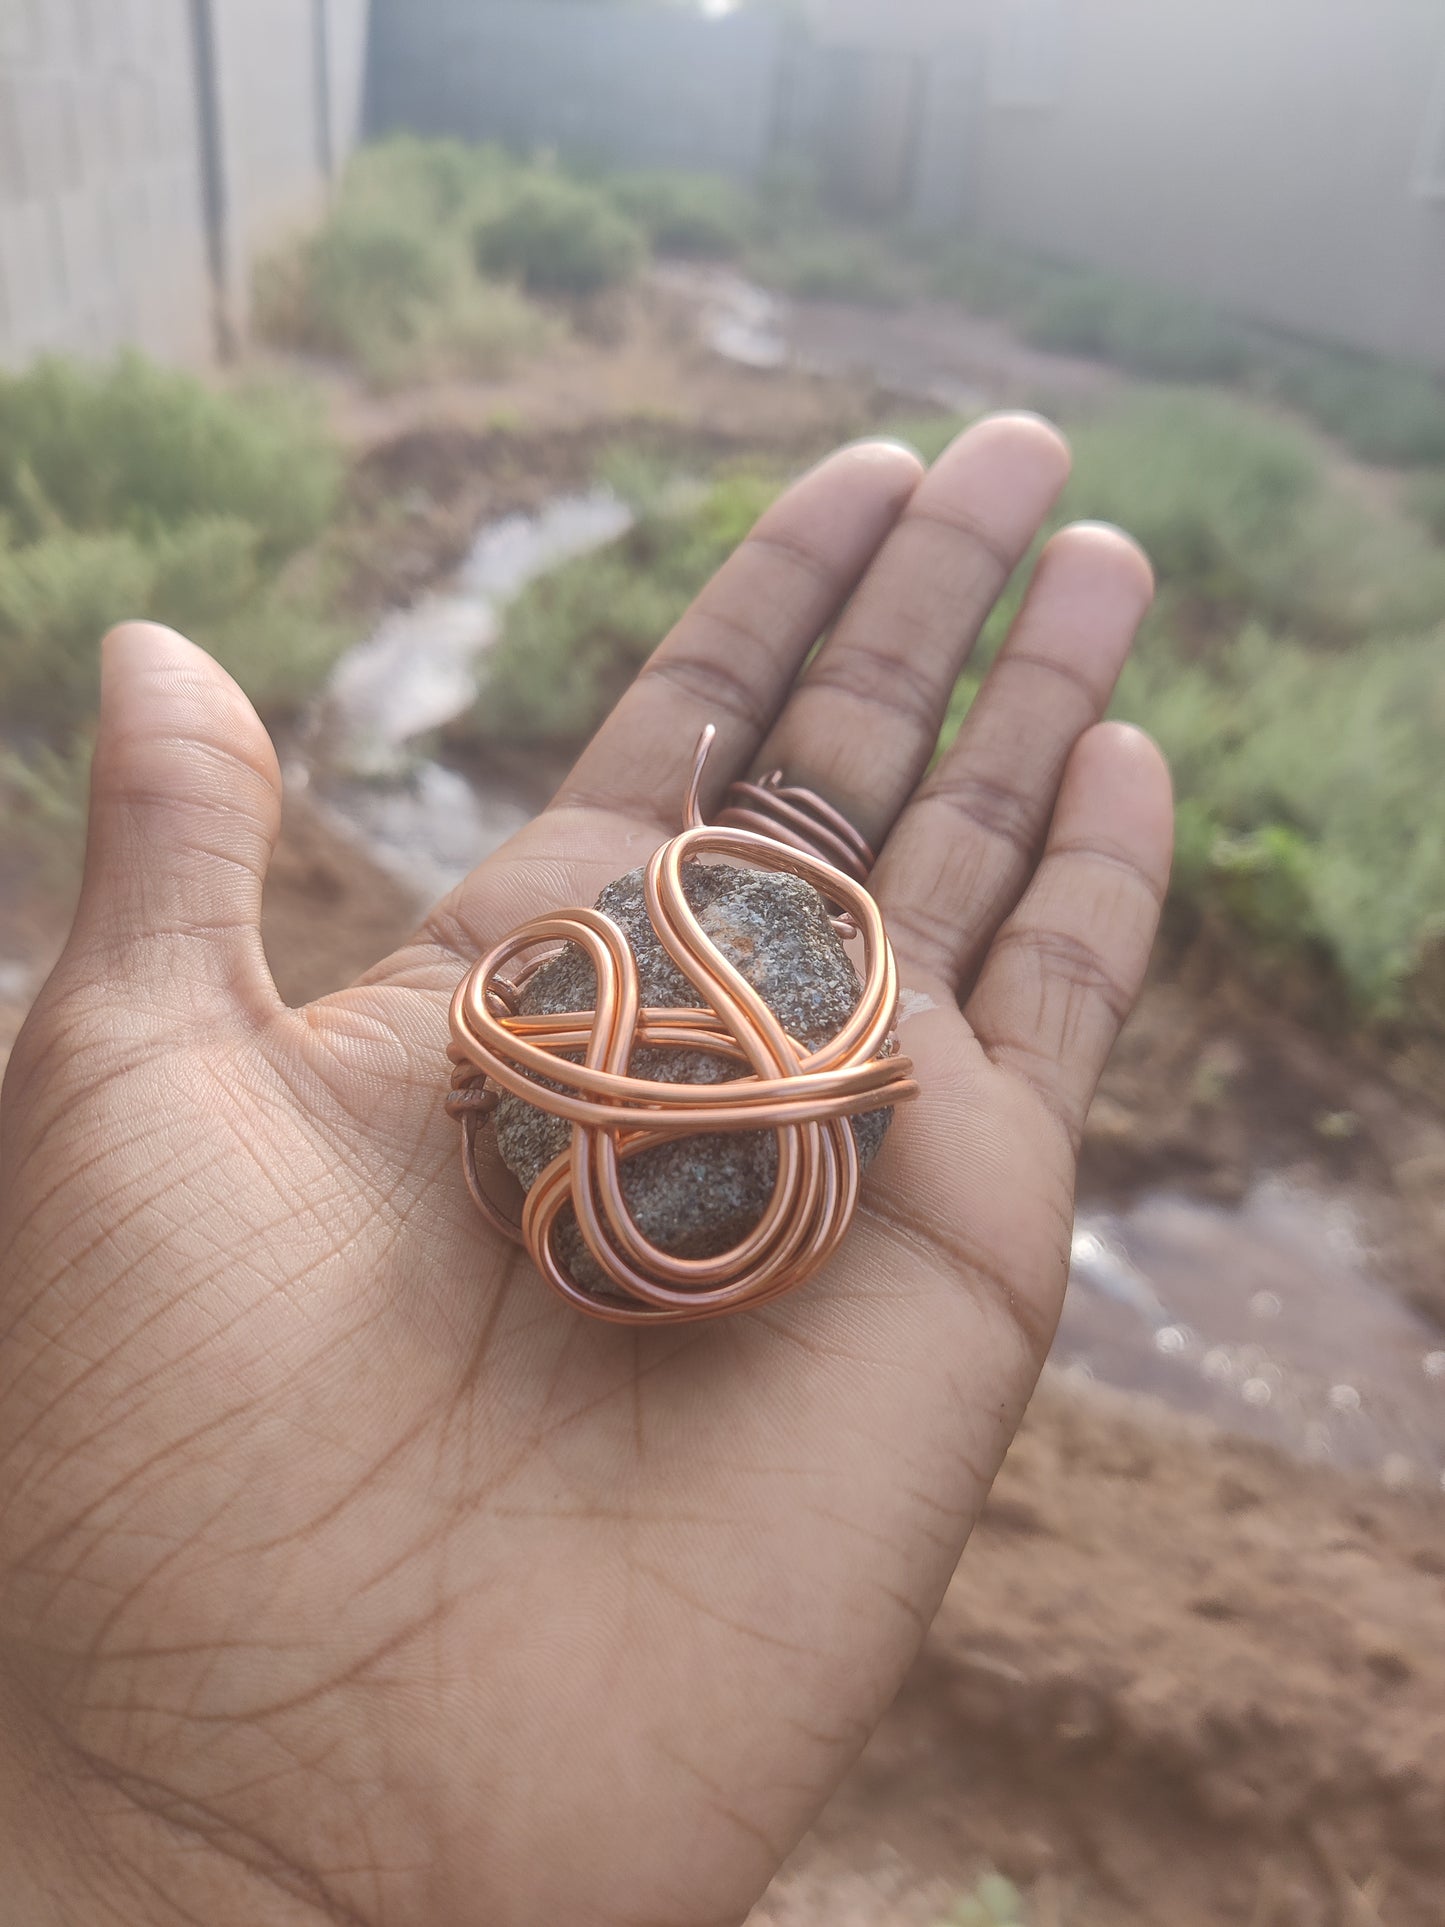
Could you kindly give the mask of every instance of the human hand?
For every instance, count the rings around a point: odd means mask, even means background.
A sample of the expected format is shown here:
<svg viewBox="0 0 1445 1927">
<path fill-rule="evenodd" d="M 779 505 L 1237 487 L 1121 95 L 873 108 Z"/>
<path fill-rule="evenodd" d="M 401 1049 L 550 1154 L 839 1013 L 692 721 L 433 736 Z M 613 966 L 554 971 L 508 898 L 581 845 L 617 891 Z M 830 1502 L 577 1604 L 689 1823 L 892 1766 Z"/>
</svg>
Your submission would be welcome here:
<svg viewBox="0 0 1445 1927">
<path fill-rule="evenodd" d="M 692 1927 L 740 1920 L 848 1767 L 895 1691 L 938 1604 L 1047 1353 L 1067 1277 L 1075 1151 L 1097 1076 L 1143 974 L 1169 866 L 1169 780 L 1147 740 L 1099 719 L 1151 590 L 1146 563 L 1115 531 L 1074 527 L 1046 547 L 1018 622 L 953 750 L 926 775 L 947 696 L 981 623 L 1064 482 L 1066 452 L 1034 419 L 996 418 L 969 431 L 922 481 L 913 456 L 884 443 L 843 450 L 774 506 L 639 677 L 547 813 L 440 904 L 415 940 L 350 989 L 298 1011 L 281 1006 L 258 937 L 261 884 L 279 824 L 279 771 L 261 724 L 219 668 L 170 632 L 132 625 L 109 639 L 85 886 L 72 938 L 12 1057 L 0 1125 L 0 1831 L 27 1927 L 76 1922 Z M 745 769 L 778 766 L 838 804 L 882 853 L 874 878 L 906 986 L 903 1038 L 923 1091 L 890 1132 L 841 1255 L 805 1289 L 767 1308 L 708 1325 L 641 1333 L 589 1322 L 553 1298 L 468 1201 L 444 1099 L 448 997 L 479 952 L 541 908 L 585 902 L 672 832 L 700 726 L 719 724 L 704 807 Z M 803 664 L 852 592 L 826 649 Z"/>
</svg>

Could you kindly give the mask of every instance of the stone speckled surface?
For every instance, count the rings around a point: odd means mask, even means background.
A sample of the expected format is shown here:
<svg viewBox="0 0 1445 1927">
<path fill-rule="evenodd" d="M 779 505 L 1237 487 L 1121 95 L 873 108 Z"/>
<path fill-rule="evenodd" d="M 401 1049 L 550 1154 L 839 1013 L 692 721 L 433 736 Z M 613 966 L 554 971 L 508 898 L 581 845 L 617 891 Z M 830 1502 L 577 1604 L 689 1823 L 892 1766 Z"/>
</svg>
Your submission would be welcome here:
<svg viewBox="0 0 1445 1927">
<path fill-rule="evenodd" d="M 769 1005 L 792 1037 L 815 1049 L 836 1035 L 856 1007 L 861 983 L 813 886 L 793 876 L 693 863 L 684 872 L 684 893 L 707 935 Z M 755 1225 L 771 1195 L 777 1167 L 777 1141 L 771 1132 L 699 1135 L 656 1147 L 623 1166 L 623 1191 L 644 1235 L 676 1256 L 705 1257 L 730 1249 Z M 666 953 L 646 913 L 641 868 L 607 886 L 596 905 L 625 931 L 637 959 L 644 1006 L 697 1007 L 700 997 Z M 571 1126 L 508 1094 L 496 1112 L 496 1138 L 501 1157 L 525 1190 L 568 1145 Z M 572 945 L 535 975 L 520 999 L 524 1014 L 537 1015 L 593 1008 L 596 988 L 594 970 L 582 950 Z M 635 1051 L 630 1070 L 639 1077 L 666 1082 L 717 1082 L 737 1076 L 737 1067 L 686 1049 L 649 1047 Z M 579 1283 L 595 1289 L 602 1281 L 567 1209 L 558 1227 L 557 1247 Z M 851 1120 L 863 1164 L 872 1161 L 891 1122 L 891 1112 L 879 1111 Z"/>
</svg>

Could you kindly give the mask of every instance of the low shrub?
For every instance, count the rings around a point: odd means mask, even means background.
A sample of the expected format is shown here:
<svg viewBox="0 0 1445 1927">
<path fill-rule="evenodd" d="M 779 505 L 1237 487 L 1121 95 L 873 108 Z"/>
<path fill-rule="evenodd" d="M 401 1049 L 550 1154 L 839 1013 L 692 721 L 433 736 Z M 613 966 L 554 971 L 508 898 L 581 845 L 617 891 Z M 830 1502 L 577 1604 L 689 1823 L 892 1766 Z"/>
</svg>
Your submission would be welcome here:
<svg viewBox="0 0 1445 1927">
<path fill-rule="evenodd" d="M 1435 623 L 1445 609 L 1445 561 L 1412 522 L 1330 478 L 1321 454 L 1308 433 L 1243 402 L 1216 395 L 1167 392 L 1128 401 L 1074 429 L 1075 472 L 1061 512 L 1114 522 L 1130 530 L 1150 553 L 1161 582 L 1207 638 L 1234 632 L 1241 620 L 1253 616 L 1322 646 L 1349 643 L 1381 631 L 1407 631 Z"/>
<path fill-rule="evenodd" d="M 1279 362 L 1271 381 L 1275 391 L 1366 460 L 1409 466 L 1445 463 L 1445 385 L 1426 371 L 1342 352 L 1319 351 L 1289 356 Z"/>
<path fill-rule="evenodd" d="M 1407 492 L 1407 506 L 1416 519 L 1424 526 L 1438 544 L 1445 548 L 1445 470 L 1423 473 L 1413 478 Z"/>
<path fill-rule="evenodd" d="M 1078 516 L 1115 520 L 1145 541 L 1160 577 L 1160 602 L 1121 681 L 1116 711 L 1151 732 L 1171 760 L 1179 802 L 1175 902 L 1240 934 L 1250 960 L 1266 968 L 1308 962 L 1370 1019 L 1418 1018 L 1416 985 L 1445 938 L 1445 826 L 1435 805 L 1440 742 L 1445 736 L 1445 559 L 1408 520 L 1331 478 L 1309 434 L 1245 404 L 1196 393 L 1138 398 L 1075 427 L 1075 472 L 1053 525 Z M 952 705 L 944 741 L 957 731 L 1023 594 L 1023 571 L 1005 593 Z M 961 424 L 907 423 L 906 438 L 934 456 Z"/>
<path fill-rule="evenodd" d="M 1120 684 L 1119 711 L 1152 730 L 1171 759 L 1182 803 L 1175 890 L 1244 930 L 1259 955 L 1316 953 L 1327 960 L 1364 1014 L 1398 1017 L 1429 947 L 1445 933 L 1445 826 L 1431 807 L 1445 716 L 1445 632 L 1414 639 L 1375 641 L 1332 660 L 1324 672 L 1317 653 L 1250 624 L 1232 646 L 1204 663 L 1189 663 L 1158 645 L 1144 651 Z"/>
<path fill-rule="evenodd" d="M 95 533 L 65 531 L 16 548 L 0 547 L 0 691 L 9 720 L 59 743 L 93 711 L 98 685 L 98 639 L 122 618 L 145 617 L 182 629 L 214 654 L 263 708 L 293 707 L 311 691 L 342 642 L 316 587 L 287 582 L 266 564 L 255 527 L 235 518 L 197 518 L 145 539 L 127 532 Z"/>
<path fill-rule="evenodd" d="M 750 252 L 747 266 L 754 279 L 801 298 L 852 301 L 888 307 L 905 301 L 917 290 L 913 272 L 888 245 L 886 239 L 870 230 L 856 230 L 820 221 L 785 236 L 764 242 Z"/>
<path fill-rule="evenodd" d="M 405 138 L 360 151 L 350 167 L 338 203 L 327 221 L 301 244 L 263 264 L 257 278 L 257 314 L 262 331 L 277 343 L 354 361 L 378 387 L 452 374 L 495 377 L 551 335 L 554 325 L 509 281 L 479 279 L 472 253 L 472 232 L 478 220 L 492 217 L 514 191 L 519 170 L 496 150 Z"/>
<path fill-rule="evenodd" d="M 1072 425 L 1073 477 L 1046 534 L 1071 519 L 1104 520 L 1128 529 L 1151 555 L 1161 590 L 1150 633 L 1168 628 L 1200 653 L 1234 638 L 1243 622 L 1255 617 L 1319 650 L 1337 650 L 1382 633 L 1408 633 L 1437 625 L 1445 611 L 1445 558 L 1415 521 L 1333 478 L 1310 432 L 1244 401 L 1206 392 L 1160 391 L 1112 404 Z M 896 431 L 928 460 L 934 459 L 964 424 L 957 418 L 903 421 Z M 977 660 L 986 664 L 1018 606 L 1022 577 L 1009 586 L 989 624 Z"/>
<path fill-rule="evenodd" d="M 386 205 L 408 208 L 429 224 L 465 233 L 480 214 L 504 200 L 522 169 L 500 146 L 399 134 L 360 148 L 349 163 L 343 188 L 344 205 Z"/>
<path fill-rule="evenodd" d="M 606 193 L 558 175 L 537 171 L 520 180 L 501 205 L 478 221 L 475 231 L 475 260 L 482 274 L 517 280 L 532 294 L 577 298 L 592 296 L 628 283 L 638 275 L 646 260 L 647 248 L 642 229 L 616 206 Z"/>
<path fill-rule="evenodd" d="M 1201 304 L 1158 289 L 1142 287 L 1101 275 L 1081 274 L 1051 276 L 1024 299 L 1020 317 L 1024 336 L 1039 347 L 1097 357 L 1162 380 L 1187 382 L 1234 381 L 1246 372 L 1254 357 L 1241 329 Z"/>
<path fill-rule="evenodd" d="M 327 586 L 310 557 L 337 507 L 340 467 L 315 413 L 288 394 L 257 390 L 229 395 L 129 355 L 102 369 L 51 360 L 0 382 L 0 704 L 16 737 L 65 757 L 94 712 L 100 635 L 120 619 L 144 615 L 183 628 L 217 655 L 260 703 L 274 707 L 299 702 L 333 656 L 341 639 L 324 611 Z"/>
<path fill-rule="evenodd" d="M 141 538 L 196 516 L 235 517 L 255 530 L 258 551 L 267 562 L 278 562 L 315 539 L 335 512 L 341 468 L 315 407 L 299 392 L 256 388 L 239 395 L 220 392 L 182 373 L 156 367 L 133 353 L 102 367 L 48 358 L 20 375 L 0 376 L 0 511 L 13 541 L 23 542 L 68 530 L 88 532 L 124 530 Z"/>
<path fill-rule="evenodd" d="M 650 169 L 614 175 L 604 183 L 605 190 L 623 213 L 643 230 L 659 253 L 722 259 L 733 258 L 743 251 L 753 230 L 753 203 L 746 192 L 724 176 Z"/>
<path fill-rule="evenodd" d="M 1069 281 L 1070 273 L 987 241 L 946 243 L 931 252 L 925 267 L 924 284 L 935 296 L 959 301 L 979 315 L 1015 320 L 1031 311 Z"/>
</svg>

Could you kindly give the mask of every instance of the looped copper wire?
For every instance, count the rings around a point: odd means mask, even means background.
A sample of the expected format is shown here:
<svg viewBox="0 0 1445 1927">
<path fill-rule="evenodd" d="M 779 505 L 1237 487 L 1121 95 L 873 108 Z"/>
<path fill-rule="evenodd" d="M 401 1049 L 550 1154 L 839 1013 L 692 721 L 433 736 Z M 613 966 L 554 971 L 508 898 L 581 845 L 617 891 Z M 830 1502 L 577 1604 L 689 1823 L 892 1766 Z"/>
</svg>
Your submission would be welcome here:
<svg viewBox="0 0 1445 1927">
<path fill-rule="evenodd" d="M 662 944 L 699 996 L 699 1008 L 643 1008 L 636 960 L 623 930 L 599 910 L 577 909 L 535 917 L 483 957 L 458 987 L 451 1009 L 453 1080 L 446 1107 L 462 1124 L 464 1172 L 471 1196 L 496 1228 L 525 1245 L 542 1276 L 560 1296 L 595 1318 L 632 1325 L 694 1322 L 769 1302 L 805 1281 L 837 1249 L 856 1207 L 861 1172 L 850 1117 L 916 1097 L 911 1061 L 890 1053 L 898 996 L 897 968 L 881 915 L 863 883 L 814 852 L 742 826 L 702 823 L 697 799 L 714 728 L 701 737 L 686 803 L 684 830 L 654 853 L 645 869 L 645 906 Z M 863 990 L 852 1016 L 832 1040 L 811 1052 L 786 1033 L 773 1011 L 706 935 L 683 894 L 684 865 L 700 856 L 724 857 L 803 878 L 840 908 L 863 942 Z M 629 1210 L 619 1181 L 622 1164 L 657 1145 L 686 1135 L 763 1130 L 777 1135 L 778 1167 L 772 1195 L 757 1225 L 731 1250 L 710 1258 L 679 1258 L 646 1239 Z M 572 1123 L 571 1146 L 541 1172 L 527 1195 L 519 1223 L 509 1218 L 488 1195 L 477 1172 L 477 1138 L 505 1091 Z M 598 986 L 594 1011 L 521 1015 L 519 990 L 559 944 L 577 944 L 592 963 Z M 676 1084 L 633 1077 L 628 1069 L 635 1049 L 647 1046 L 683 1047 L 723 1059 L 742 1073 L 722 1084 Z M 615 1295 L 590 1291 L 576 1282 L 554 1248 L 559 1216 L 570 1204 L 582 1238 Z"/>
<path fill-rule="evenodd" d="M 756 782 L 743 780 L 731 784 L 717 820 L 720 826 L 755 831 L 793 848 L 818 855 L 860 884 L 866 884 L 877 861 L 871 846 L 841 812 L 809 789 L 785 784 L 782 770 L 774 770 Z"/>
</svg>

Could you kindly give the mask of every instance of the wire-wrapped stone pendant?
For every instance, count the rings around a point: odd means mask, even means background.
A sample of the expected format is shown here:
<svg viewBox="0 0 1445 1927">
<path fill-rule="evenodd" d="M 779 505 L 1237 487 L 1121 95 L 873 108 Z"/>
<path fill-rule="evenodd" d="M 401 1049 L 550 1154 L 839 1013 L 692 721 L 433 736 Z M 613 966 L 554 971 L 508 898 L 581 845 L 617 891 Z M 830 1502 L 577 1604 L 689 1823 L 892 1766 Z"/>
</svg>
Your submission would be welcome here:
<svg viewBox="0 0 1445 1927">
<path fill-rule="evenodd" d="M 894 1107 L 917 1095 L 910 1062 L 896 1053 L 897 970 L 881 915 L 866 887 L 867 845 L 809 792 L 783 790 L 779 781 L 735 787 L 738 802 L 715 827 L 701 822 L 697 799 L 713 729 L 700 740 L 681 833 L 604 893 L 597 908 L 538 916 L 486 954 L 460 984 L 451 1011 L 453 1079 L 447 1107 L 463 1126 L 463 1167 L 473 1199 L 498 1230 L 524 1244 L 545 1281 L 576 1307 L 599 1319 L 635 1325 L 691 1322 L 766 1303 L 803 1283 L 835 1252 L 855 1212 L 862 1168 L 881 1143 Z M 479 1133 L 487 1127 L 526 1197 L 518 1221 L 492 1200 L 478 1173 Z M 862 945 L 862 983 L 841 941 L 856 934 Z M 815 852 L 820 845 L 847 862 L 851 875 Z"/>
</svg>

